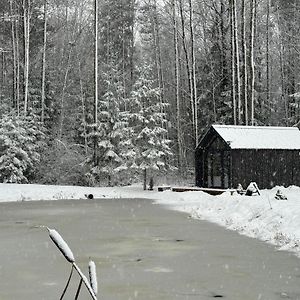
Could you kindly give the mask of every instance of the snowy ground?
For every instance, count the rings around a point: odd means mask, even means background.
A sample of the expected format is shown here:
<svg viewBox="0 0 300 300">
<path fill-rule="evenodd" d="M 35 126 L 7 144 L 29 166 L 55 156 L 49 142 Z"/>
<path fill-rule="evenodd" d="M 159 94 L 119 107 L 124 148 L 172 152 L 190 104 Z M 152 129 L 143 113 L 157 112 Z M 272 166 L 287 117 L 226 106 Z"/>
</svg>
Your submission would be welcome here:
<svg viewBox="0 0 300 300">
<path fill-rule="evenodd" d="M 275 244 L 279 249 L 293 251 L 300 257 L 300 188 L 294 186 L 287 188 L 281 188 L 282 192 L 287 196 L 288 200 L 276 200 L 275 195 L 278 187 L 271 190 L 265 190 L 261 191 L 261 196 L 248 196 L 232 195 L 228 192 L 218 196 L 211 196 L 203 192 L 191 192 L 177 193 L 169 191 L 162 192 L 150 191 L 143 191 L 141 186 L 102 188 L 96 188 L 69 186 L 22 185 L 12 184 L 0 184 L 0 202 L 19 201 L 49 200 L 70 199 L 84 199 L 86 194 L 93 194 L 95 198 L 147 198 L 156 200 L 157 203 L 166 205 L 170 208 L 188 213 L 191 217 L 210 221 L 245 235 Z"/>
</svg>

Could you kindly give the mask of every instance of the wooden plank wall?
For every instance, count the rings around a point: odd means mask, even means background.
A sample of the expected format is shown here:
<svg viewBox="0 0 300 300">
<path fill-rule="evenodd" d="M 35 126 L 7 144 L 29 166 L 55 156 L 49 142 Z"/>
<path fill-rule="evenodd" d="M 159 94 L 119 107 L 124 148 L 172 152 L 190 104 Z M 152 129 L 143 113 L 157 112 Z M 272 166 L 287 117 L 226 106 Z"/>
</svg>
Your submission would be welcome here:
<svg viewBox="0 0 300 300">
<path fill-rule="evenodd" d="M 232 172 L 233 176 L 232 181 L 232 187 L 237 187 L 238 183 L 241 183 L 245 189 L 251 181 L 255 181 L 260 188 L 271 188 L 277 185 L 289 186 L 290 185 L 300 185 L 300 158 L 299 151 L 293 150 L 237 150 L 232 150 Z"/>
</svg>

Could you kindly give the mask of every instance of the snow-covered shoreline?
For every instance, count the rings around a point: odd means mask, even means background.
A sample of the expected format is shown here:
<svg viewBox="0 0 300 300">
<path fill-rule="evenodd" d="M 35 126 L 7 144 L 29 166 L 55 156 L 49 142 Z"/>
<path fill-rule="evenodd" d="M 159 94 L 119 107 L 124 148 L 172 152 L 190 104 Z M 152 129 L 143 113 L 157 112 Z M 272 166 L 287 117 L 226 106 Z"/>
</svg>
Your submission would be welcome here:
<svg viewBox="0 0 300 300">
<path fill-rule="evenodd" d="M 250 196 L 232 195 L 228 192 L 218 196 L 211 196 L 202 192 L 186 192 L 181 194 L 177 197 L 171 198 L 167 201 L 163 199 L 156 202 L 167 205 L 173 209 L 189 213 L 191 217 L 212 222 L 238 232 L 241 234 L 267 242 L 276 245 L 279 250 L 286 250 L 294 252 L 300 258 L 300 188 L 293 186 L 288 188 L 280 188 L 283 193 L 287 196 L 288 200 L 276 200 L 275 197 L 278 187 L 268 190 L 261 191 L 261 196 Z"/>
<path fill-rule="evenodd" d="M 98 187 L 58 186 L 36 185 L 0 184 L 0 202 L 47 200 L 78 199 L 86 199 L 85 194 L 93 194 L 95 198 L 142 198 L 153 199 L 159 204 L 165 205 L 171 209 L 188 213 L 191 217 L 216 223 L 229 229 L 234 230 L 242 234 L 274 244 L 281 250 L 293 251 L 300 257 L 300 188 L 295 186 L 287 188 L 280 188 L 285 195 L 287 196 L 288 200 L 276 200 L 275 195 L 278 187 L 268 190 L 262 190 L 260 196 L 248 196 L 232 195 L 228 192 L 218 196 L 212 196 L 202 192 L 189 192 L 177 193 L 169 191 L 160 192 L 152 191 L 143 191 L 141 186 L 119 187 Z"/>
</svg>

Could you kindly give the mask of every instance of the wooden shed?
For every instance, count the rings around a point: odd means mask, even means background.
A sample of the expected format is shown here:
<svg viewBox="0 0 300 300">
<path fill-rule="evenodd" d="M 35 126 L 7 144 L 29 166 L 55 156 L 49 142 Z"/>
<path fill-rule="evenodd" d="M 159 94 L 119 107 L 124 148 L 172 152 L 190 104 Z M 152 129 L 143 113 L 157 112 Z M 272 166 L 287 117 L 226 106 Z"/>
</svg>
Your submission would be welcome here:
<svg viewBox="0 0 300 300">
<path fill-rule="evenodd" d="M 212 125 L 206 133 L 202 137 L 196 149 L 195 156 L 196 186 L 212 188 L 236 188 L 239 182 L 245 189 L 251 181 L 255 181 L 260 188 L 271 188 L 277 185 L 289 186 L 290 185 L 296 185 L 300 186 L 300 130 L 296 127 L 277 127 L 243 126 Z"/>
</svg>

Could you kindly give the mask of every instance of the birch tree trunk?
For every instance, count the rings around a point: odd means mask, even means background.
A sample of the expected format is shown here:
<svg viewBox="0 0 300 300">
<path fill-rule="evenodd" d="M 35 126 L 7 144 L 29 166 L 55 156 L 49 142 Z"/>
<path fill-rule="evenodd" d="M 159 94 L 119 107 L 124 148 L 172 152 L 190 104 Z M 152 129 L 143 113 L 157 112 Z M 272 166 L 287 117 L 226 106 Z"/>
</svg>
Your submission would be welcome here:
<svg viewBox="0 0 300 300">
<path fill-rule="evenodd" d="M 235 53 L 236 77 L 236 82 L 237 102 L 237 118 L 238 124 L 241 124 L 241 93 L 240 74 L 240 70 L 239 45 L 238 34 L 237 15 L 236 0 L 233 0 L 233 13 L 234 33 Z"/>
<path fill-rule="evenodd" d="M 250 57 L 250 83 L 251 85 L 250 90 L 251 110 L 251 123 L 252 127 L 254 124 L 255 96 L 255 76 L 254 55 L 254 45 L 255 25 L 255 12 L 256 0 L 251 0 L 250 5 L 251 3 L 250 22 L 250 47 L 249 51 Z"/>
<path fill-rule="evenodd" d="M 24 115 L 27 115 L 28 107 L 28 96 L 29 76 L 29 57 L 30 37 L 30 15 L 31 5 L 30 0 L 23 0 L 23 16 L 24 36 L 24 111 Z"/>
<path fill-rule="evenodd" d="M 242 32 L 243 56 L 242 54 L 243 60 L 243 85 L 244 115 L 244 119 L 245 125 L 248 125 L 248 83 L 247 64 L 247 53 L 246 34 L 246 9 L 245 0 L 242 0 Z"/>
<path fill-rule="evenodd" d="M 236 43 L 235 45 L 234 25 L 234 11 L 233 0 L 230 0 L 230 18 L 231 38 L 231 79 L 232 83 L 231 87 L 232 95 L 233 123 L 235 125 L 237 125 L 237 116 L 236 111 L 237 113 L 236 106 L 236 70 L 235 57 L 236 57 L 235 53 L 235 49 Z"/>
</svg>

